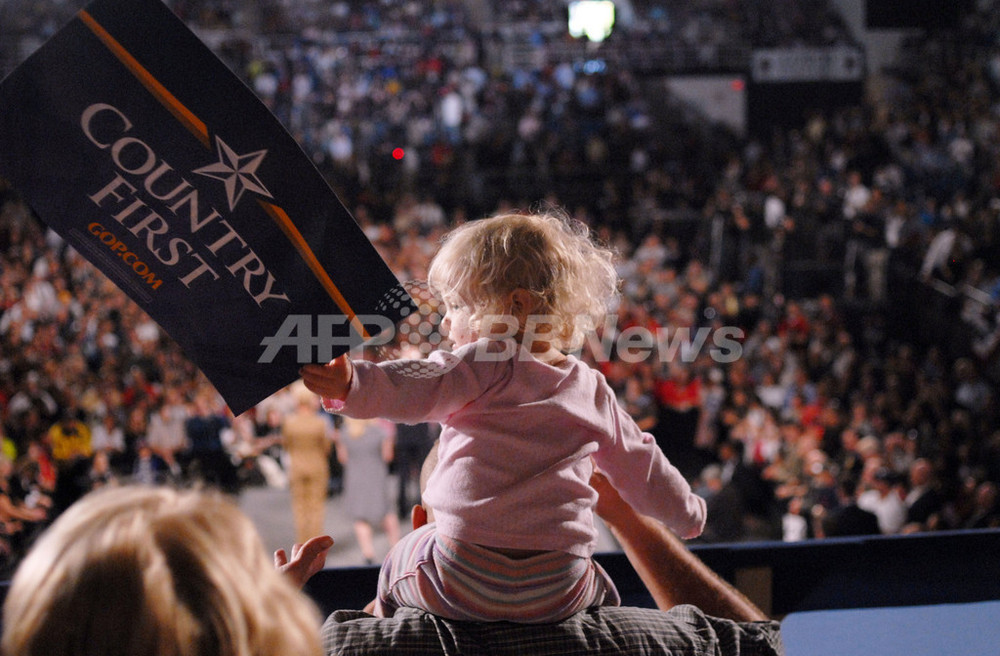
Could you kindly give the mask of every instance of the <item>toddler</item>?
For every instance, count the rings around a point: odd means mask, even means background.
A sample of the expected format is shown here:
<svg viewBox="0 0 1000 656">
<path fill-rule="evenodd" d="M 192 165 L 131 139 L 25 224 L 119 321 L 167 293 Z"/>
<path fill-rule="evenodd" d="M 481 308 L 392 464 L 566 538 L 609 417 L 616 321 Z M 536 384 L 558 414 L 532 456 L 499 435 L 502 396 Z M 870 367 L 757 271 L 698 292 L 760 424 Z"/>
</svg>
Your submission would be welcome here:
<svg viewBox="0 0 1000 656">
<path fill-rule="evenodd" d="M 591 557 L 597 541 L 593 510 L 598 494 L 588 485 L 595 464 L 636 510 L 656 518 L 685 539 L 699 535 L 705 524 L 705 504 L 658 448 L 652 436 L 642 431 L 622 408 L 601 374 L 570 353 L 581 345 L 585 330 L 605 315 L 619 284 L 609 251 L 591 241 L 588 229 L 555 212 L 538 214 L 508 214 L 466 223 L 447 235 L 429 270 L 429 283 L 445 302 L 444 325 L 455 346 L 452 352 L 437 351 L 424 360 L 395 360 L 378 364 L 339 357 L 327 365 L 306 365 L 301 371 L 306 386 L 323 397 L 325 409 L 354 417 L 382 417 L 399 423 L 440 422 L 438 464 L 429 479 L 423 499 L 433 510 L 435 521 L 405 536 L 387 555 L 380 576 L 375 615 L 391 616 L 398 606 L 416 607 L 450 619 L 478 621 L 555 622 L 591 606 L 617 605 L 620 599 L 610 578 Z"/>
</svg>

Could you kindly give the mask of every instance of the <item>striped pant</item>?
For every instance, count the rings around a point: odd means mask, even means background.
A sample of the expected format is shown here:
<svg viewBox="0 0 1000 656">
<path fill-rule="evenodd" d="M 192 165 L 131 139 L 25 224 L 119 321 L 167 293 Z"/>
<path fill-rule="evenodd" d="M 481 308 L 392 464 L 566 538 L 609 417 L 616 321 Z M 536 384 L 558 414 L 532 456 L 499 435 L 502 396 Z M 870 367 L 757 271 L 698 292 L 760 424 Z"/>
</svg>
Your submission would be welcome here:
<svg viewBox="0 0 1000 656">
<path fill-rule="evenodd" d="M 620 598 L 610 577 L 594 560 L 556 551 L 545 552 L 525 558 L 512 558 L 478 545 L 457 540 L 438 534 L 434 524 L 428 524 L 404 537 L 390 552 L 381 568 L 375 614 L 382 617 L 390 617 L 398 607 L 414 607 L 448 619 L 471 621 L 510 621 L 524 623 L 544 623 L 560 621 L 590 606 L 619 606 Z"/>
</svg>

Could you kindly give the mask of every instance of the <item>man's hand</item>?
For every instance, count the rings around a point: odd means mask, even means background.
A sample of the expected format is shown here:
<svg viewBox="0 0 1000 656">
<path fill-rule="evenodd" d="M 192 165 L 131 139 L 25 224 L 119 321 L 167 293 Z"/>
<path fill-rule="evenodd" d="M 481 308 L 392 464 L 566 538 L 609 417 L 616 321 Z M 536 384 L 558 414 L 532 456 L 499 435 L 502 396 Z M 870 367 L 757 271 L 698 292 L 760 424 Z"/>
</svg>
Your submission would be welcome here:
<svg viewBox="0 0 1000 656">
<path fill-rule="evenodd" d="M 411 512 L 411 523 L 413 531 L 421 528 L 430 521 L 428 512 L 425 506 L 418 504 L 412 507 Z"/>
<path fill-rule="evenodd" d="M 334 545 L 334 540 L 328 536 L 318 536 L 310 539 L 302 544 L 293 545 L 290 561 L 284 549 L 278 549 L 273 556 L 276 569 L 290 577 L 294 584 L 300 588 L 316 573 L 323 569 L 328 551 Z"/>
<path fill-rule="evenodd" d="M 614 524 L 625 515 L 636 513 L 631 507 L 621 496 L 604 474 L 595 469 L 590 480 L 590 486 L 599 494 L 595 510 L 596 514 L 610 524 Z"/>
</svg>

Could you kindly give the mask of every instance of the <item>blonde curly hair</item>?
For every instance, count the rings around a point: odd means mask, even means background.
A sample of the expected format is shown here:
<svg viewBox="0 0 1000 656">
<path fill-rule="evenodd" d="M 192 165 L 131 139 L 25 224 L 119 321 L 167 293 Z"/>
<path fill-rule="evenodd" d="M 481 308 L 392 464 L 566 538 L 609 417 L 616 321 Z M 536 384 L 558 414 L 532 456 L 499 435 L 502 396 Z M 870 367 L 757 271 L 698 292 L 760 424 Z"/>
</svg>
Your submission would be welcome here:
<svg viewBox="0 0 1000 656">
<path fill-rule="evenodd" d="M 527 291 L 535 301 L 531 314 L 544 316 L 551 329 L 545 336 L 559 350 L 572 350 L 580 346 L 586 333 L 602 321 L 618 291 L 618 279 L 612 251 L 594 241 L 587 226 L 568 217 L 564 212 L 550 210 L 537 213 L 508 213 L 465 223 L 447 234 L 429 269 L 429 284 L 435 292 L 445 297 L 456 296 L 470 307 L 473 326 L 479 327 L 486 317 L 510 314 L 510 308 L 505 305 L 510 294 L 519 288 Z"/>
</svg>

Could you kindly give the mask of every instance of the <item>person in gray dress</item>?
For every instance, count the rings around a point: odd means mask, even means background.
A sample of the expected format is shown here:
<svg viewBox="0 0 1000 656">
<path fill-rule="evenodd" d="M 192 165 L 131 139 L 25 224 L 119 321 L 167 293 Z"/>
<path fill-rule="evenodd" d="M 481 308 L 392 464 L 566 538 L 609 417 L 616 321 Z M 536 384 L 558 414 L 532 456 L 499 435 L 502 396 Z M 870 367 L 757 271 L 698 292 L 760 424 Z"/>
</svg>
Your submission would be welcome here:
<svg viewBox="0 0 1000 656">
<path fill-rule="evenodd" d="M 399 519 L 389 500 L 387 487 L 390 475 L 389 466 L 394 456 L 395 424 L 379 419 L 366 420 L 345 417 L 337 450 L 337 456 L 344 468 L 344 501 L 346 509 L 353 521 L 353 527 L 358 544 L 367 564 L 375 563 L 374 526 L 381 523 L 391 546 L 398 542 L 400 535 Z"/>
</svg>

